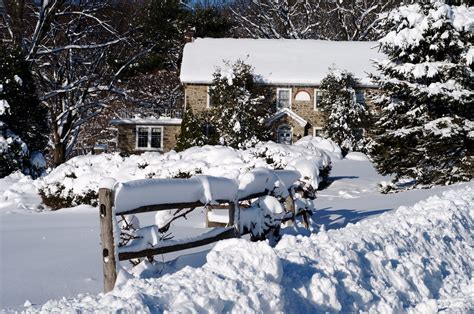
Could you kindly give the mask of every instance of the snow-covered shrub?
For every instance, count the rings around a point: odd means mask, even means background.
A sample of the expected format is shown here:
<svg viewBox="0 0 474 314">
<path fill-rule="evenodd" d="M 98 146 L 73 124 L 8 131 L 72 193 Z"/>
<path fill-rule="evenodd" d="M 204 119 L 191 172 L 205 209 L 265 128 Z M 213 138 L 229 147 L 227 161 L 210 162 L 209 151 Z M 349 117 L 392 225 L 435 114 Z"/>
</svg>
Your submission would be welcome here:
<svg viewBox="0 0 474 314">
<path fill-rule="evenodd" d="M 271 142 L 260 143 L 255 147 L 244 151 L 222 146 L 213 146 L 193 147 L 178 153 L 173 151 L 163 154 L 151 152 L 123 157 L 118 154 L 106 154 L 79 156 L 71 159 L 55 169 L 46 176 L 40 179 L 40 190 L 45 204 L 54 208 L 70 207 L 84 202 L 88 204 L 96 204 L 99 184 L 103 177 L 113 177 L 119 182 L 150 178 L 188 178 L 200 174 L 237 179 L 254 168 L 285 169 L 299 170 L 302 174 L 301 181 L 307 181 L 315 190 L 326 179 L 331 167 L 331 156 L 337 151 L 335 143 L 332 151 L 327 151 L 316 147 L 318 140 L 309 149 L 302 145 L 282 145 Z M 312 161 L 315 167 L 310 168 L 291 163 L 296 159 L 304 157 Z"/>
<path fill-rule="evenodd" d="M 353 150 L 357 150 L 363 147 L 363 135 L 360 131 L 368 117 L 368 112 L 364 103 L 358 102 L 356 96 L 356 90 L 359 84 L 356 78 L 349 72 L 332 68 L 327 76 L 321 82 L 321 88 L 324 96 L 322 97 L 321 106 L 324 111 L 326 118 L 324 129 L 324 133 L 341 147 L 344 155 Z"/>
<path fill-rule="evenodd" d="M 0 120 L 0 178 L 2 178 L 17 170 L 23 170 L 28 161 L 28 149 L 26 144 L 22 140 L 19 136 L 14 133 Z"/>
<path fill-rule="evenodd" d="M 374 77 L 383 92 L 375 101 L 381 109 L 379 120 L 375 125 L 374 134 L 374 144 L 370 152 L 377 169 L 383 175 L 395 174 L 395 183 L 402 179 L 415 179 L 418 186 L 429 186 L 433 184 L 449 184 L 454 182 L 471 180 L 474 176 L 474 132 L 473 111 L 474 95 L 472 78 L 473 74 L 474 37 L 473 26 L 474 7 L 448 5 L 441 1 L 426 1 L 419 3 L 402 6 L 382 16 L 381 24 L 384 36 L 380 41 L 380 48 L 390 58 L 376 63 L 380 75 Z"/>
</svg>

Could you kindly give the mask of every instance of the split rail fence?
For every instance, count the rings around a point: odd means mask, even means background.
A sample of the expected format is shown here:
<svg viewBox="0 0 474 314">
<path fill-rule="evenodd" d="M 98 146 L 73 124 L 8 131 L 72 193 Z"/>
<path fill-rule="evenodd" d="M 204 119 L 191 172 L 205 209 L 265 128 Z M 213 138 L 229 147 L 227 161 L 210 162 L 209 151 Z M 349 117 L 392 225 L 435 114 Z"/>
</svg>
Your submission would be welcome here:
<svg viewBox="0 0 474 314">
<path fill-rule="evenodd" d="M 114 239 L 114 231 L 116 236 L 120 231 L 114 229 L 117 224 L 116 216 L 120 216 L 176 209 L 189 209 L 183 215 L 190 212 L 196 208 L 209 205 L 200 201 L 164 203 L 141 206 L 117 212 L 113 209 L 120 204 L 115 204 L 117 190 L 113 187 L 103 187 L 99 189 L 99 203 L 100 223 L 103 264 L 104 282 L 104 292 L 109 292 L 114 288 L 117 276 L 117 270 L 118 262 L 121 261 L 174 252 L 206 245 L 225 239 L 240 237 L 245 232 L 240 229 L 240 225 L 238 221 L 240 217 L 241 203 L 249 200 L 268 195 L 272 192 L 266 187 L 256 191 L 256 193 L 235 199 L 221 199 L 212 201 L 213 204 L 228 204 L 229 209 L 228 214 L 228 223 L 226 227 L 215 228 L 211 231 L 191 239 L 186 239 L 186 241 L 171 241 L 168 245 L 166 240 L 161 241 L 159 245 L 141 250 L 137 251 L 126 251 L 126 247 L 117 247 L 118 239 Z M 296 216 L 293 202 L 293 210 L 286 213 L 281 222 L 294 220 Z M 164 179 L 166 180 L 187 180 L 191 179 Z M 177 193 L 187 193 L 184 191 L 174 191 Z M 163 179 L 149 179 L 158 181 Z"/>
</svg>

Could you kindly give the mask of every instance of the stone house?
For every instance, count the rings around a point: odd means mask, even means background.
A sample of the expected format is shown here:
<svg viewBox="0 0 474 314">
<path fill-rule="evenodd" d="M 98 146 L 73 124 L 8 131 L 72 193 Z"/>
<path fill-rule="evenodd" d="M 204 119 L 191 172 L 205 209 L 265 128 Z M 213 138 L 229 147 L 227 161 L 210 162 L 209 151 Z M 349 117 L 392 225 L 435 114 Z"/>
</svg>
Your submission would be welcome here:
<svg viewBox="0 0 474 314">
<path fill-rule="evenodd" d="M 210 109 L 210 101 L 208 92 L 213 80 L 213 73 L 219 68 L 225 71 L 229 63 L 241 60 L 253 67 L 260 83 L 271 87 L 274 91 L 275 114 L 268 122 L 273 132 L 275 142 L 290 144 L 302 137 L 308 135 L 319 135 L 325 123 L 323 114 L 318 105 L 321 99 L 320 82 L 327 74 L 330 67 L 334 67 L 351 72 L 358 78 L 360 85 L 356 92 L 357 101 L 366 102 L 369 94 L 375 92 L 375 87 L 369 79 L 369 74 L 375 70 L 371 64 L 371 60 L 384 58 L 384 55 L 377 51 L 375 42 L 340 42 L 317 40 L 293 40 L 285 39 L 281 40 L 263 39 L 219 39 L 203 38 L 186 44 L 184 51 L 180 77 L 185 93 L 184 108 L 192 108 L 194 112 Z"/>
<path fill-rule="evenodd" d="M 211 106 L 208 92 L 213 80 L 213 73 L 219 68 L 226 71 L 227 64 L 240 60 L 252 66 L 259 82 L 268 86 L 274 91 L 275 115 L 268 121 L 268 125 L 273 131 L 275 142 L 290 144 L 307 135 L 320 135 L 325 122 L 323 114 L 319 106 L 322 94 L 319 88 L 321 80 L 326 76 L 330 67 L 334 67 L 352 72 L 361 84 L 355 93 L 359 101 L 366 102 L 369 94 L 376 91 L 368 76 L 374 69 L 371 63 L 371 59 L 383 59 L 384 55 L 377 52 L 375 42 L 340 42 L 317 40 L 227 39 L 200 38 L 187 43 L 184 48 L 180 75 L 180 79 L 184 89 L 184 109 L 191 108 L 196 112 L 208 110 Z M 110 122 L 118 129 L 117 148 L 122 152 L 128 154 L 150 151 L 167 152 L 175 147 L 180 132 L 181 118 L 139 118 L 117 119 Z"/>
</svg>

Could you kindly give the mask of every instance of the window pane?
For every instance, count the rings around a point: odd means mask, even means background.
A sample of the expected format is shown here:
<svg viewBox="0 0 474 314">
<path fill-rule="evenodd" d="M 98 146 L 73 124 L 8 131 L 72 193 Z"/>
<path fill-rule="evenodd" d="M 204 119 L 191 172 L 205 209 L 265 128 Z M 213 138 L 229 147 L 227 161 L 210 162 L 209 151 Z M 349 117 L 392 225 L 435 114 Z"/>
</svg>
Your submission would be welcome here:
<svg viewBox="0 0 474 314">
<path fill-rule="evenodd" d="M 322 99 L 322 93 L 321 91 L 317 91 L 316 94 L 316 101 L 318 105 L 321 103 Z"/>
<path fill-rule="evenodd" d="M 323 129 L 321 128 L 315 128 L 314 131 L 314 136 L 321 137 L 323 137 L 324 133 L 323 134 Z"/>
<path fill-rule="evenodd" d="M 152 128 L 151 131 L 151 147 L 154 148 L 161 148 L 161 128 Z"/>
<path fill-rule="evenodd" d="M 290 103 L 290 90 L 287 89 L 283 89 L 278 91 L 278 108 L 280 109 L 284 108 L 288 108 Z"/>
<path fill-rule="evenodd" d="M 138 140 L 137 147 L 141 148 L 145 148 L 148 147 L 148 128 L 140 128 L 142 127 L 138 128 Z"/>
</svg>

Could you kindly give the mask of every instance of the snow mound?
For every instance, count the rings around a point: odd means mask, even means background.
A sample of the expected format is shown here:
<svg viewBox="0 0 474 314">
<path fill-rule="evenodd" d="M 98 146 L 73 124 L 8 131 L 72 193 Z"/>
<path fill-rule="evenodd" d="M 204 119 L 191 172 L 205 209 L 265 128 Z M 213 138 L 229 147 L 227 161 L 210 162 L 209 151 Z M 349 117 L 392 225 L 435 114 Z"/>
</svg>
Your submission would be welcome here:
<svg viewBox="0 0 474 314">
<path fill-rule="evenodd" d="M 329 154 L 330 157 L 339 160 L 343 158 L 341 149 L 338 144 L 331 140 L 326 138 L 309 136 L 305 136 L 296 142 L 294 145 L 301 147 L 305 149 L 310 150 L 315 152 L 319 150 L 322 150 Z"/>
<path fill-rule="evenodd" d="M 370 160 L 366 154 L 359 152 L 349 152 L 345 157 L 346 159 L 358 161 L 370 161 Z"/>
<path fill-rule="evenodd" d="M 38 212 L 44 210 L 44 206 L 41 203 L 41 198 L 38 194 L 36 182 L 29 177 L 18 171 L 17 171 L 0 180 L 0 213 L 4 214 L 16 212 L 18 213 L 23 212 Z"/>
<path fill-rule="evenodd" d="M 441 196 L 431 197 L 410 207 L 404 207 L 338 230 L 321 231 L 308 237 L 285 235 L 274 249 L 263 242 L 252 243 L 242 239 L 220 241 L 207 256 L 207 263 L 198 268 L 187 267 L 177 272 L 152 279 L 132 279 L 116 287 L 111 293 L 95 295 L 80 295 L 72 299 L 51 300 L 36 310 L 47 312 L 75 311 L 182 312 L 316 312 L 329 311 L 382 313 L 391 312 L 467 312 L 474 307 L 473 271 L 474 267 L 474 242 L 472 234 L 474 227 L 474 185 L 446 192 Z M 33 306 L 26 309 L 33 312 Z"/>
<path fill-rule="evenodd" d="M 53 199 L 59 198 L 72 200 L 71 205 L 77 205 L 85 199 L 97 201 L 96 194 L 103 178 L 112 178 L 119 183 L 140 179 L 155 179 L 188 178 L 200 175 L 222 177 L 235 180 L 257 168 L 276 169 L 283 169 L 294 160 L 305 156 L 310 159 L 314 159 L 314 163 L 325 169 L 330 169 L 331 161 L 330 155 L 338 148 L 332 145 L 318 147 L 314 145 L 310 147 L 282 145 L 271 142 L 259 143 L 256 147 L 245 150 L 237 150 L 229 147 L 217 146 L 194 147 L 179 153 L 173 151 L 163 154 L 150 152 L 123 158 L 118 154 L 106 154 L 79 156 L 69 160 L 38 181 L 39 188 L 44 195 Z M 224 193 L 217 183 L 205 190 L 216 195 Z M 318 185 L 321 179 L 313 180 L 314 188 Z M 290 169 L 299 170 L 298 166 Z M 203 186 L 207 182 L 202 182 Z"/>
</svg>

